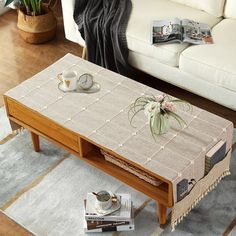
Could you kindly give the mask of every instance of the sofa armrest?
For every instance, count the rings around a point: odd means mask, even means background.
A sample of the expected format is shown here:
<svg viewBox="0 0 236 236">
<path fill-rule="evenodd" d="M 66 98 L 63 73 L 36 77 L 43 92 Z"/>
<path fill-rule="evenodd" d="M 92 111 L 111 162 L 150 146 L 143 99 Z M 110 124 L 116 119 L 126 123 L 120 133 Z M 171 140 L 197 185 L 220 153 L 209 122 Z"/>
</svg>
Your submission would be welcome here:
<svg viewBox="0 0 236 236">
<path fill-rule="evenodd" d="M 73 15 L 74 10 L 75 0 L 69 0 L 71 1 L 65 0 L 61 0 L 63 16 L 64 27 L 65 33 L 65 37 L 69 40 L 79 44 L 84 47 L 85 45 L 85 43 L 78 30 L 78 27 L 74 20 Z"/>
</svg>

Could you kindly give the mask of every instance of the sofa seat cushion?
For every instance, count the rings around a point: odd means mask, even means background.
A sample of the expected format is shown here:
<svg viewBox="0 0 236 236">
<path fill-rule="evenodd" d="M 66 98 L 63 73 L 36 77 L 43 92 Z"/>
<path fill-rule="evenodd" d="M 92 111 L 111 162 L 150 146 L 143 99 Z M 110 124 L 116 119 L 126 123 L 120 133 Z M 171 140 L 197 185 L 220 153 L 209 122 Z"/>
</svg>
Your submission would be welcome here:
<svg viewBox="0 0 236 236">
<path fill-rule="evenodd" d="M 236 47 L 231 44 L 223 46 L 219 44 L 213 44 L 211 45 L 202 45 L 194 46 L 190 47 L 183 52 L 180 57 L 180 62 L 179 67 L 182 72 L 185 72 L 200 78 L 213 84 L 236 92 L 236 62 L 235 58 L 236 52 Z"/>
<path fill-rule="evenodd" d="M 188 44 L 181 44 L 177 43 L 161 45 L 156 46 L 150 44 L 151 34 L 151 23 L 155 20 L 169 19 L 172 18 L 177 17 L 181 19 L 185 18 L 207 23 L 212 27 L 219 22 L 222 18 L 217 18 L 203 11 L 198 10 L 178 3 L 167 0 L 132 0 L 133 7 L 126 33 L 128 46 L 129 50 L 142 54 L 149 57 L 154 58 L 160 62 L 172 66 L 177 67 L 179 63 L 179 57 L 182 51 L 188 47 Z"/>
<path fill-rule="evenodd" d="M 212 34 L 215 45 L 216 44 L 226 45 L 226 46 L 230 44 L 235 46 L 236 48 L 236 36 L 235 32 L 236 26 L 236 19 L 224 19 L 215 26 L 212 30 Z M 236 0 L 235 1 L 236 3 Z"/>
</svg>

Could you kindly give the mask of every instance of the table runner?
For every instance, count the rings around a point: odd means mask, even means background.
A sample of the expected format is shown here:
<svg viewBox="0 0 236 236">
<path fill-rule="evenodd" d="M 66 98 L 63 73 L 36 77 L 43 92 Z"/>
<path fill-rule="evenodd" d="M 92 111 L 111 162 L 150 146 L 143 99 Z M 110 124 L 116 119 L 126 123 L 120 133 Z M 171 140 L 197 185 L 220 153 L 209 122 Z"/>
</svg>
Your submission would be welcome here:
<svg viewBox="0 0 236 236">
<path fill-rule="evenodd" d="M 14 99 L 65 127 L 86 137 L 98 144 L 105 147 L 122 156 L 130 162 L 135 164 L 145 169 L 148 173 L 160 175 L 173 183 L 173 195 L 174 203 L 177 203 L 176 186 L 182 179 L 186 178 L 187 180 L 194 179 L 198 181 L 203 178 L 204 174 L 205 156 L 206 152 L 220 140 L 225 140 L 227 143 L 227 151 L 229 151 L 232 145 L 232 140 L 233 126 L 231 122 L 219 117 L 199 108 L 194 106 L 192 113 L 187 113 L 178 106 L 178 114 L 184 118 L 188 125 L 181 129 L 175 121 L 172 122 L 170 131 L 166 134 L 159 136 L 155 141 L 150 133 L 145 115 L 141 113 L 137 115 L 134 121 L 135 128 L 130 126 L 127 113 L 130 105 L 139 95 L 150 94 L 158 95 L 163 93 L 162 92 L 151 88 L 88 62 L 70 54 L 69 54 L 35 76 L 25 81 L 15 88 L 7 92 L 6 95 Z M 74 93 L 64 93 L 57 89 L 58 82 L 56 78 L 58 74 L 66 69 L 76 70 L 79 75 L 89 72 L 94 76 L 94 80 L 101 84 L 101 90 L 97 93 L 92 94 Z"/>
</svg>

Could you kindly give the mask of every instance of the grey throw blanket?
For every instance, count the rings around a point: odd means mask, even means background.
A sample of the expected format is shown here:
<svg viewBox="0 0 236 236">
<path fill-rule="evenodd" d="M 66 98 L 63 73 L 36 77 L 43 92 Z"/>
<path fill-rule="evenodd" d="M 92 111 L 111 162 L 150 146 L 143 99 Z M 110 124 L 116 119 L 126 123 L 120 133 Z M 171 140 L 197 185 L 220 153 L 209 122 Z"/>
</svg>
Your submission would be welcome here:
<svg viewBox="0 0 236 236">
<path fill-rule="evenodd" d="M 78 26 L 80 32 L 86 43 L 87 51 L 87 59 L 92 62 L 119 73 L 128 76 L 132 74 L 133 70 L 128 63 L 128 51 L 126 39 L 126 35 L 125 35 L 128 22 L 132 7 L 131 0 L 76 0 L 74 14 L 74 19 Z"/>
</svg>

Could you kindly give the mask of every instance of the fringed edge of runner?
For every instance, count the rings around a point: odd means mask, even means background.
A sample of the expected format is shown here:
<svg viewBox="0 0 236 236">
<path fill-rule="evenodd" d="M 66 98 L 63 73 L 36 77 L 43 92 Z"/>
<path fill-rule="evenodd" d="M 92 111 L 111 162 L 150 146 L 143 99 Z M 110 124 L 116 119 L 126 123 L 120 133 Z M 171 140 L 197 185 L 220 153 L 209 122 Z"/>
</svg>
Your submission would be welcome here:
<svg viewBox="0 0 236 236">
<path fill-rule="evenodd" d="M 211 185 L 210 185 L 208 189 L 197 198 L 186 212 L 181 216 L 175 220 L 176 221 L 171 222 L 171 226 L 172 230 L 171 231 L 173 232 L 178 224 L 182 221 L 184 217 L 186 217 L 191 210 L 199 203 L 201 199 L 214 189 L 223 178 L 230 175 L 231 174 L 229 170 L 225 170 L 227 171 L 224 171 L 220 177 L 218 177 L 218 179 Z"/>
</svg>

